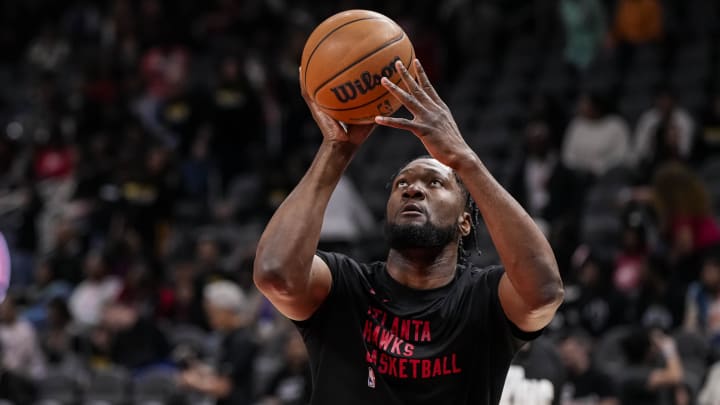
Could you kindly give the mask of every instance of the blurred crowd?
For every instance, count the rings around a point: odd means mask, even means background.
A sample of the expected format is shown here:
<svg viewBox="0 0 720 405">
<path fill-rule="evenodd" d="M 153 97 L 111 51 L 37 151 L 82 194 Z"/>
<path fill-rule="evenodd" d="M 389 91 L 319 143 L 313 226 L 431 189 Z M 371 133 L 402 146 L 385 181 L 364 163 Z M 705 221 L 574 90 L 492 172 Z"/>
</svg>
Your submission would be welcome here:
<svg viewBox="0 0 720 405">
<path fill-rule="evenodd" d="M 307 404 L 311 385 L 302 338 L 253 287 L 251 270 L 256 241 L 270 215 L 303 174 L 322 138 L 298 91 L 297 69 L 305 39 L 321 20 L 345 8 L 375 9 L 393 18 L 406 30 L 438 91 L 448 102 L 470 146 L 535 219 L 554 247 L 566 286 L 566 301 L 542 338 L 520 351 L 508 377 L 503 404 L 720 404 L 720 23 L 720 6 L 711 0 L 455 0 L 447 1 L 123 0 L 29 0 L 0 2 L 0 229 L 10 246 L 13 271 L 9 296 L 0 306 L 0 397 L 16 404 L 47 403 L 71 404 L 94 400 L 117 403 Z M 348 253 L 364 261 L 385 259 L 382 229 L 387 180 L 404 162 L 424 152 L 413 136 L 381 129 L 367 141 L 333 196 L 324 221 L 320 248 Z M 480 266 L 498 262 L 486 232 L 480 229 L 470 258 Z"/>
</svg>

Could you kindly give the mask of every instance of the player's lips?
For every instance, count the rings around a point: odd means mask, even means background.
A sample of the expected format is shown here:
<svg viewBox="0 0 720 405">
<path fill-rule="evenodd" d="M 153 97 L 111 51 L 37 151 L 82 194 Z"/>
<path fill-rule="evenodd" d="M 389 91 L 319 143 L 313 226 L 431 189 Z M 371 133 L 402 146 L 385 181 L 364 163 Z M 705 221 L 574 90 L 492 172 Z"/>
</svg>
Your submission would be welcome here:
<svg viewBox="0 0 720 405">
<path fill-rule="evenodd" d="M 400 212 L 401 215 L 406 216 L 415 216 L 426 215 L 425 210 L 420 206 L 414 203 L 409 203 L 402 207 L 402 208 Z"/>
</svg>

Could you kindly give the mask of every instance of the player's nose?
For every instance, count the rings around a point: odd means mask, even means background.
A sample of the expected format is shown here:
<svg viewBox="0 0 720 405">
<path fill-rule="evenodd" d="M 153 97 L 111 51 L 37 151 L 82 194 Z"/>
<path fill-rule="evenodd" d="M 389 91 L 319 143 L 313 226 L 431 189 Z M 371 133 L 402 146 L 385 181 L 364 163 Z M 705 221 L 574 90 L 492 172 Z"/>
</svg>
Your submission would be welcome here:
<svg viewBox="0 0 720 405">
<path fill-rule="evenodd" d="M 424 199 L 425 195 L 424 189 L 416 183 L 411 183 L 403 190 L 403 197 L 406 198 L 420 199 Z"/>
</svg>

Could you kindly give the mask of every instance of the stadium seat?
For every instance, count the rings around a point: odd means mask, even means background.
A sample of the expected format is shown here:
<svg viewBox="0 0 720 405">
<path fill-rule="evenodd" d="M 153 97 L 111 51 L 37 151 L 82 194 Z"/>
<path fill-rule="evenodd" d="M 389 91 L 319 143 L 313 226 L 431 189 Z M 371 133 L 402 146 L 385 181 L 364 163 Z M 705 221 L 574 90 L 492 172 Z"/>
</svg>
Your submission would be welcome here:
<svg viewBox="0 0 720 405">
<path fill-rule="evenodd" d="M 132 396 L 134 404 L 148 404 L 156 403 L 161 405 L 165 403 L 167 399 L 171 397 L 176 388 L 174 371 L 168 369 L 156 368 L 141 374 L 133 380 L 133 385 Z"/>
<path fill-rule="evenodd" d="M 35 405 L 64 405 L 73 404 L 77 401 L 79 394 L 79 387 L 75 378 L 61 370 L 50 369 L 40 385 L 39 386 L 39 400 Z"/>
<path fill-rule="evenodd" d="M 119 368 L 113 368 L 109 369 L 95 371 L 91 376 L 88 387 L 85 390 L 84 400 L 83 405 L 123 405 L 128 398 L 130 379 L 129 375 L 127 371 Z"/>
<path fill-rule="evenodd" d="M 200 328 L 195 326 L 184 324 L 180 324 L 171 328 L 168 332 L 168 337 L 172 346 L 175 347 L 181 346 L 186 347 L 192 350 L 196 353 L 200 353 L 204 354 L 207 350 L 207 346 L 208 334 Z"/>
<path fill-rule="evenodd" d="M 618 375 L 618 372 L 625 366 L 626 362 L 621 345 L 621 341 L 631 332 L 633 326 L 627 325 L 621 325 L 613 328 L 603 334 L 597 342 L 594 353 L 594 363 L 604 372 L 608 375 L 613 376 Z"/>
</svg>

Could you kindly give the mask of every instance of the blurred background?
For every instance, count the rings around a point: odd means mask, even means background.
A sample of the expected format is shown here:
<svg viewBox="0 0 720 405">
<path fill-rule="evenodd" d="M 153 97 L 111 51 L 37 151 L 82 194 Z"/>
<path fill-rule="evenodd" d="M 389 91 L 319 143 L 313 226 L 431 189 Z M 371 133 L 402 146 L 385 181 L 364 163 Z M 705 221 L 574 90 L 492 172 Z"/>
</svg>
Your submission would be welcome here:
<svg viewBox="0 0 720 405">
<path fill-rule="evenodd" d="M 398 21 L 412 39 L 416 52 L 476 153 L 541 226 L 554 247 L 566 286 L 566 300 L 542 338 L 520 351 L 508 377 L 503 404 L 720 404 L 720 153 L 720 4 L 714 0 L 389 0 L 385 1 L 189 0 L 26 0 L 0 2 L 0 229 L 11 247 L 13 271 L 10 295 L 0 307 L 0 396 L 3 404 L 305 404 L 310 390 L 306 353 L 298 334 L 253 287 L 251 273 L 255 244 L 267 219 L 304 173 L 322 138 L 298 92 L 297 68 L 305 39 L 319 22 L 345 8 L 375 9 Z M 424 153 L 421 143 L 406 133 L 379 128 L 359 153 L 333 197 L 324 223 L 321 248 L 346 252 L 361 260 L 383 260 L 387 252 L 381 232 L 388 181 L 401 164 Z M 488 235 L 481 224 L 469 259 L 481 266 L 498 262 Z"/>
</svg>

